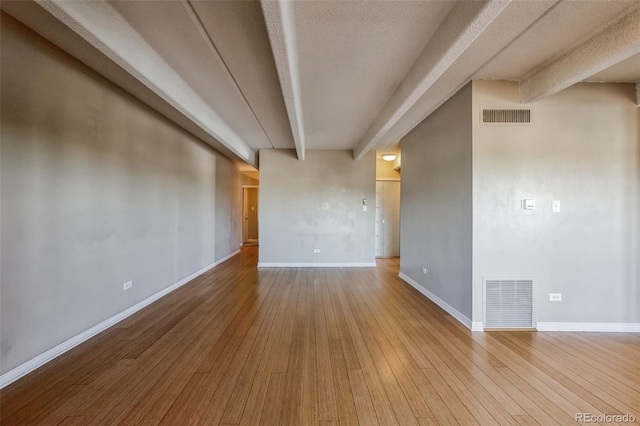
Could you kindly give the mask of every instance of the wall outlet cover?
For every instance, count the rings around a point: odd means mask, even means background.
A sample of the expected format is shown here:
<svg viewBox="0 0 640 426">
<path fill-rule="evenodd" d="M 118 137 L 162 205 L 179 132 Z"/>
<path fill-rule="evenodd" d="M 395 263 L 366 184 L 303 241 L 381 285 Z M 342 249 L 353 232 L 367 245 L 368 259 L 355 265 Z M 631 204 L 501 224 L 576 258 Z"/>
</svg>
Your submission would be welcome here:
<svg viewBox="0 0 640 426">
<path fill-rule="evenodd" d="M 315 248 L 313 251 L 315 255 L 316 254 L 320 253 L 320 249 L 319 248 Z"/>
<path fill-rule="evenodd" d="M 562 301 L 562 294 L 560 293 L 550 293 L 549 296 L 549 300 L 552 301 Z"/>
<path fill-rule="evenodd" d="M 123 291 L 125 291 L 131 288 L 132 286 L 132 281 L 128 281 L 130 282 L 125 282 L 123 285 Z"/>
</svg>

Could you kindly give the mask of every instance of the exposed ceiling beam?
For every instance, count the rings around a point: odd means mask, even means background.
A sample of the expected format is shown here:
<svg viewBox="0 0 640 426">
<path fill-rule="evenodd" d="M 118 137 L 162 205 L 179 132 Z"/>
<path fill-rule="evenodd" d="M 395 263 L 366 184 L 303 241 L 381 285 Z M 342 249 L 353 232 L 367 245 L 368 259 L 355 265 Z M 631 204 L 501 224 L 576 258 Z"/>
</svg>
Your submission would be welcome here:
<svg viewBox="0 0 640 426">
<path fill-rule="evenodd" d="M 221 144 L 238 158 L 256 166 L 256 154 L 220 117 L 148 44 L 107 2 L 56 2 L 45 0 L 35 0 L 41 7 L 92 46 L 140 82 L 168 104 Z"/>
<path fill-rule="evenodd" d="M 602 31 L 547 66 L 520 82 L 521 103 L 528 103 L 556 93 L 622 61 L 640 52 L 640 7 L 636 7 Z"/>
<path fill-rule="evenodd" d="M 246 96 L 235 77 L 232 73 L 227 64 L 221 55 L 211 36 L 205 27 L 199 15 L 190 0 L 180 0 L 185 10 L 199 33 L 207 46 L 211 54 L 218 63 L 221 64 L 229 80 L 233 81 L 234 86 L 239 97 L 241 97 L 250 111 L 263 132 L 266 138 L 273 148 L 273 144 L 270 139 L 268 134 L 258 116 Z"/>
<path fill-rule="evenodd" d="M 377 151 L 383 149 L 391 144 L 395 144 L 472 80 L 476 78 L 477 72 L 503 52 L 538 22 L 553 11 L 562 0 L 550 0 L 532 3 L 516 2 L 511 2 L 490 25 L 456 61 L 452 67 L 428 89 L 409 111 L 386 133 L 376 147 Z M 504 27 L 508 22 L 508 28 Z"/>
<path fill-rule="evenodd" d="M 261 3 L 278 74 L 297 154 L 299 160 L 305 160 L 305 138 L 297 51 L 297 45 L 293 12 L 293 1 L 287 0 L 262 0 Z"/>
<path fill-rule="evenodd" d="M 490 0 L 486 2 L 457 2 L 437 31 L 436 35 L 427 45 L 366 133 L 354 151 L 354 158 L 358 160 L 364 157 L 371 149 L 375 149 L 384 136 L 409 110 L 464 52 L 512 0 Z"/>
</svg>

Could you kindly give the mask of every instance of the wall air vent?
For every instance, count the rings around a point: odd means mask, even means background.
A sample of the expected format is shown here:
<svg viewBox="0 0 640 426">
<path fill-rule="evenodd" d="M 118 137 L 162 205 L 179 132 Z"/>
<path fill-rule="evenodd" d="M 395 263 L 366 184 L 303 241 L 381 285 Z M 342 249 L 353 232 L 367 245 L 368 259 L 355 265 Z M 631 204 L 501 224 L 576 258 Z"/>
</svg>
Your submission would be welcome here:
<svg viewBox="0 0 640 426">
<path fill-rule="evenodd" d="M 520 329 L 529 329 L 534 328 L 533 315 L 533 280 L 517 280 L 485 280 L 484 291 L 484 316 L 484 329 L 496 328 L 503 329 L 515 328 Z"/>
<path fill-rule="evenodd" d="M 531 124 L 531 109 L 483 109 L 481 111 L 481 124 Z"/>
</svg>

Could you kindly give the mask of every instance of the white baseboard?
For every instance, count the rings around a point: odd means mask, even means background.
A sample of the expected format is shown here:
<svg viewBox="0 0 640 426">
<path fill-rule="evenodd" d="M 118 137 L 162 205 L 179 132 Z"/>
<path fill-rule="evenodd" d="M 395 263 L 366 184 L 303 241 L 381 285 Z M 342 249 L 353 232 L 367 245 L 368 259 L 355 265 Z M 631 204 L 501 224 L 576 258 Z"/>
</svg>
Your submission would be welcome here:
<svg viewBox="0 0 640 426">
<path fill-rule="evenodd" d="M 471 330 L 474 331 L 484 331 L 484 329 L 483 322 L 479 321 L 473 321 L 472 324 Z"/>
<path fill-rule="evenodd" d="M 323 267 L 340 268 L 363 267 L 375 267 L 377 266 L 375 262 L 371 263 L 309 263 L 276 263 L 260 262 L 258 264 L 258 268 L 304 268 Z"/>
<path fill-rule="evenodd" d="M 434 294 L 418 284 L 418 283 L 406 275 L 400 272 L 398 276 L 425 296 L 439 306 L 469 329 L 473 331 L 483 331 L 483 329 L 479 330 L 474 329 L 473 324 L 478 325 L 483 323 L 472 323 L 472 321 L 443 300 Z"/>
<path fill-rule="evenodd" d="M 67 340 L 0 376 L 0 389 L 1 389 L 19 379 L 57 357 L 70 350 L 149 305 L 201 275 L 239 253 L 241 250 L 237 250 L 232 253 L 217 261 L 203 268 L 141 301 L 127 309 L 79 334 Z"/>
<path fill-rule="evenodd" d="M 640 332 L 640 323 L 580 323 L 558 322 L 537 322 L 537 331 L 555 331 L 578 332 Z"/>
</svg>

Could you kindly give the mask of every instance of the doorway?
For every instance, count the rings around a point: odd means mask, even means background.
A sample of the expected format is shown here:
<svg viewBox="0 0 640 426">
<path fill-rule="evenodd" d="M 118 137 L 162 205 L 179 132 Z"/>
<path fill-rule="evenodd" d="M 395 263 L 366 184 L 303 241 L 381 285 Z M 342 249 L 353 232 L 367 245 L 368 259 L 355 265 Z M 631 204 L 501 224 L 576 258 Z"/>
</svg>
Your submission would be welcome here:
<svg viewBox="0 0 640 426">
<path fill-rule="evenodd" d="M 248 185 L 243 187 L 243 245 L 246 246 L 259 245 L 258 218 L 258 200 L 259 195 L 258 186 Z"/>
<path fill-rule="evenodd" d="M 376 257 L 381 258 L 400 257 L 400 181 L 396 180 L 376 180 L 376 229 L 375 234 L 376 244 Z"/>
</svg>

